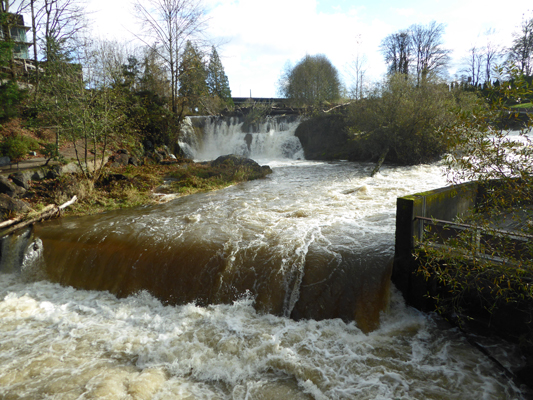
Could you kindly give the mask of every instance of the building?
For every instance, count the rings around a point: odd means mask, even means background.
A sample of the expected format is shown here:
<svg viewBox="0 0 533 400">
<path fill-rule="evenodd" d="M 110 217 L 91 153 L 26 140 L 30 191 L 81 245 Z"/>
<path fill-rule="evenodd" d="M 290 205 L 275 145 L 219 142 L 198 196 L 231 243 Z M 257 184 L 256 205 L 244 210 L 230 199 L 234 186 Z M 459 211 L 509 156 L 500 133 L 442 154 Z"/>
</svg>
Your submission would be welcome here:
<svg viewBox="0 0 533 400">
<path fill-rule="evenodd" d="M 31 28 L 24 25 L 24 19 L 22 15 L 18 14 L 8 13 L 7 15 L 9 23 L 0 25 L 0 41 L 11 39 L 13 42 L 13 62 L 8 66 L 6 65 L 0 66 L 1 70 L 11 75 L 17 76 L 24 81 L 26 80 L 22 77 L 35 70 L 35 62 L 30 56 L 29 48 L 34 44 L 27 39 L 27 33 Z"/>
<path fill-rule="evenodd" d="M 8 25 L 4 24 L 0 30 L 0 40 L 6 40 L 10 36 L 14 44 L 13 54 L 15 59 L 21 59 L 26 60 L 30 58 L 29 53 L 29 49 L 33 43 L 27 40 L 27 33 L 31 28 L 24 25 L 24 19 L 22 15 L 9 13 L 8 17 L 12 22 L 9 31 L 10 35 L 8 33 Z"/>
</svg>

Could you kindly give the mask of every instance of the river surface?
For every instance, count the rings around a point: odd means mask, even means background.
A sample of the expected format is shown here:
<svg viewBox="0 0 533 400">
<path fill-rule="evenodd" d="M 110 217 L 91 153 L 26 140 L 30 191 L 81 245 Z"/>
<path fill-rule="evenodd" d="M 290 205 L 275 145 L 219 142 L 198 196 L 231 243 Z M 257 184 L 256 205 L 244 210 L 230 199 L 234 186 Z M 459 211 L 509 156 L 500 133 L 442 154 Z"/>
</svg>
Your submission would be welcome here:
<svg viewBox="0 0 533 400">
<path fill-rule="evenodd" d="M 387 303 L 378 314 L 378 324 L 368 329 L 360 313 L 350 320 L 336 301 L 346 292 L 324 294 L 324 289 L 313 291 L 312 287 L 329 287 L 328 278 L 343 281 L 345 275 L 319 277 L 325 271 L 362 271 L 360 286 L 346 278 L 356 289 L 364 292 L 373 275 L 383 275 L 394 248 L 396 197 L 445 185 L 441 166 L 386 167 L 374 178 L 368 177 L 373 165 L 338 162 L 331 163 L 290 160 L 278 161 L 264 159 L 259 162 L 273 166 L 273 174 L 263 180 L 246 183 L 215 192 L 180 198 L 160 206 L 115 212 L 96 217 L 64 219 L 36 226 L 30 240 L 41 239 L 43 247 L 31 246 L 21 267 L 4 265 L 0 280 L 0 398 L 7 399 L 376 399 L 520 399 L 525 397 L 484 354 L 469 345 L 459 332 L 440 322 L 436 317 L 408 308 L 393 286 L 385 285 Z M 128 265 L 130 275 L 141 264 L 156 265 L 188 259 L 211 266 L 215 253 L 218 266 L 199 275 L 214 274 L 212 290 L 200 301 L 176 301 L 130 282 L 123 287 L 112 284 L 107 290 L 85 290 L 55 283 L 85 268 L 83 250 L 91 246 L 102 250 L 105 269 L 83 271 L 84 280 L 102 283 L 115 266 Z M 367 300 L 366 294 L 353 300 L 362 313 L 380 299 Z M 176 277 L 168 274 L 156 281 L 164 285 Z M 304 318 L 308 308 L 319 314 L 315 319 Z M 176 243 L 187 249 L 174 253 Z M 63 271 L 53 278 L 48 277 L 58 268 Z M 195 285 L 197 273 L 193 273 L 189 285 Z M 328 312 L 343 318 L 327 318 Z M 313 273 L 315 264 L 323 269 Z M 252 277 L 241 278 L 252 270 Z M 274 285 L 269 291 L 264 282 Z M 308 270 L 313 282 L 306 280 Z M 305 298 L 305 307 L 297 308 Z"/>
</svg>

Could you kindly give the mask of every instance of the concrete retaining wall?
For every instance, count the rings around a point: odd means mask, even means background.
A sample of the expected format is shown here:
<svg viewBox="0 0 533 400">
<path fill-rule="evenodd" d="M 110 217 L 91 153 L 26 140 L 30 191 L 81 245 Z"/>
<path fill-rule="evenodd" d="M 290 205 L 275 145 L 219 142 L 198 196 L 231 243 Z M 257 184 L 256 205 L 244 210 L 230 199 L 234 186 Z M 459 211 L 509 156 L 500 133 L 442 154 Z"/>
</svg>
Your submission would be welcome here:
<svg viewBox="0 0 533 400">
<path fill-rule="evenodd" d="M 431 308 L 424 296 L 427 292 L 431 283 L 426 282 L 423 278 L 412 273 L 418 268 L 412 254 L 417 241 L 422 238 L 422 223 L 416 217 L 432 218 L 441 220 L 452 221 L 457 217 L 463 215 L 473 209 L 476 203 L 476 198 L 478 194 L 478 184 L 473 182 L 437 189 L 432 191 L 414 194 L 397 199 L 395 255 L 392 280 L 395 285 L 402 293 L 409 304 L 421 309 Z"/>
</svg>

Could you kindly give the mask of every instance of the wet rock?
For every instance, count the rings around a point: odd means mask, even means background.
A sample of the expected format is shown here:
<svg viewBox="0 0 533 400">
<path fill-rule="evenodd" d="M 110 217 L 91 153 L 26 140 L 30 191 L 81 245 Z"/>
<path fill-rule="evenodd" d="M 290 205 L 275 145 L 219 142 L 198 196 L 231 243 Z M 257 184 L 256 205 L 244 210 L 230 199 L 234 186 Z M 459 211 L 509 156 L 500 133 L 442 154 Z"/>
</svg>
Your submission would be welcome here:
<svg viewBox="0 0 533 400">
<path fill-rule="evenodd" d="M 169 155 L 168 151 L 167 151 L 163 149 L 164 150 L 157 150 L 156 153 L 160 155 L 163 159 L 168 157 Z"/>
<path fill-rule="evenodd" d="M 221 165 L 234 166 L 244 166 L 249 168 L 252 170 L 265 175 L 272 173 L 271 167 L 267 166 L 261 166 L 255 161 L 246 157 L 232 154 L 218 157 L 217 159 L 211 162 L 211 165 L 216 167 Z"/>
<path fill-rule="evenodd" d="M 149 151 L 149 150 L 153 150 L 154 146 L 152 142 L 149 140 L 148 140 L 144 142 L 144 145 L 145 149 Z"/>
<path fill-rule="evenodd" d="M 249 153 L 251 150 L 251 145 L 253 140 L 253 136 L 249 133 L 248 132 L 245 136 L 244 140 L 245 140 Z"/>
<path fill-rule="evenodd" d="M 298 127 L 295 132 L 295 136 L 299 139 L 304 151 L 305 159 L 310 160 L 357 160 L 360 156 L 359 142 L 351 139 L 354 137 L 349 134 L 348 123 L 346 118 L 341 115 L 331 114 L 326 115 L 320 115 L 303 121 Z"/>
<path fill-rule="evenodd" d="M 9 174 L 9 179 L 11 179 L 13 183 L 27 190 L 30 189 L 31 183 L 32 177 L 31 179 L 32 173 L 30 172 L 17 172 L 10 175 Z"/>
<path fill-rule="evenodd" d="M 218 166 L 224 164 L 232 166 L 242 165 L 254 167 L 260 167 L 258 163 L 253 160 L 246 157 L 232 154 L 228 155 L 220 156 L 215 160 L 211 162 L 212 166 Z"/>
<path fill-rule="evenodd" d="M 29 204 L 22 200 L 14 199 L 9 196 L 5 194 L 0 194 L 0 213 L 4 215 L 10 212 L 24 212 L 29 210 L 30 208 Z"/>
<path fill-rule="evenodd" d="M 265 166 L 261 166 L 261 172 L 265 175 L 272 174 L 273 171 L 272 170 L 269 165 L 263 165 Z"/>
</svg>

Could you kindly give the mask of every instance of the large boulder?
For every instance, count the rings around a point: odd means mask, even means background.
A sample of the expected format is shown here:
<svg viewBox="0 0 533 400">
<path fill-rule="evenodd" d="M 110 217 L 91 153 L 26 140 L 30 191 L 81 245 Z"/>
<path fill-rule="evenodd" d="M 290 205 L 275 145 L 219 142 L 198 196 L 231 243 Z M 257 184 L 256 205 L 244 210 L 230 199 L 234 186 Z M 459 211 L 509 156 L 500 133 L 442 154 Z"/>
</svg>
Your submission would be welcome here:
<svg viewBox="0 0 533 400">
<path fill-rule="evenodd" d="M 13 183 L 27 190 L 30 189 L 32 177 L 32 172 L 26 171 L 20 171 L 18 172 L 12 173 L 9 177 Z"/>
<path fill-rule="evenodd" d="M 347 118 L 342 115 L 334 114 L 326 114 L 310 118 L 302 122 L 297 128 L 294 135 L 299 139 L 304 150 L 304 155 L 307 160 L 357 160 L 359 157 L 359 150 L 356 142 L 350 134 Z"/>
<path fill-rule="evenodd" d="M 62 176 L 63 172 L 62 168 L 58 165 L 53 165 L 55 166 L 50 167 L 48 171 L 47 170 L 46 178 L 49 179 L 56 179 Z"/>
<path fill-rule="evenodd" d="M 30 171 L 31 177 L 30 175 L 31 180 L 40 180 L 45 178 L 47 173 L 47 172 L 44 168 L 40 168 L 35 170 Z"/>
<path fill-rule="evenodd" d="M 11 212 L 24 212 L 29 210 L 30 208 L 29 204 L 24 201 L 18 199 L 14 199 L 9 196 L 5 194 L 0 194 L 0 214 L 5 215 Z"/>
<path fill-rule="evenodd" d="M 0 175 L 0 193 L 2 194 L 6 194 L 7 196 L 15 198 L 20 196 L 26 192 L 26 190 L 10 181 L 6 176 Z"/>
<path fill-rule="evenodd" d="M 261 166 L 255 161 L 246 157 L 233 154 L 228 155 L 220 156 L 215 160 L 211 162 L 212 167 L 223 166 L 244 166 L 264 175 L 272 173 L 272 171 L 269 166 Z"/>
</svg>

